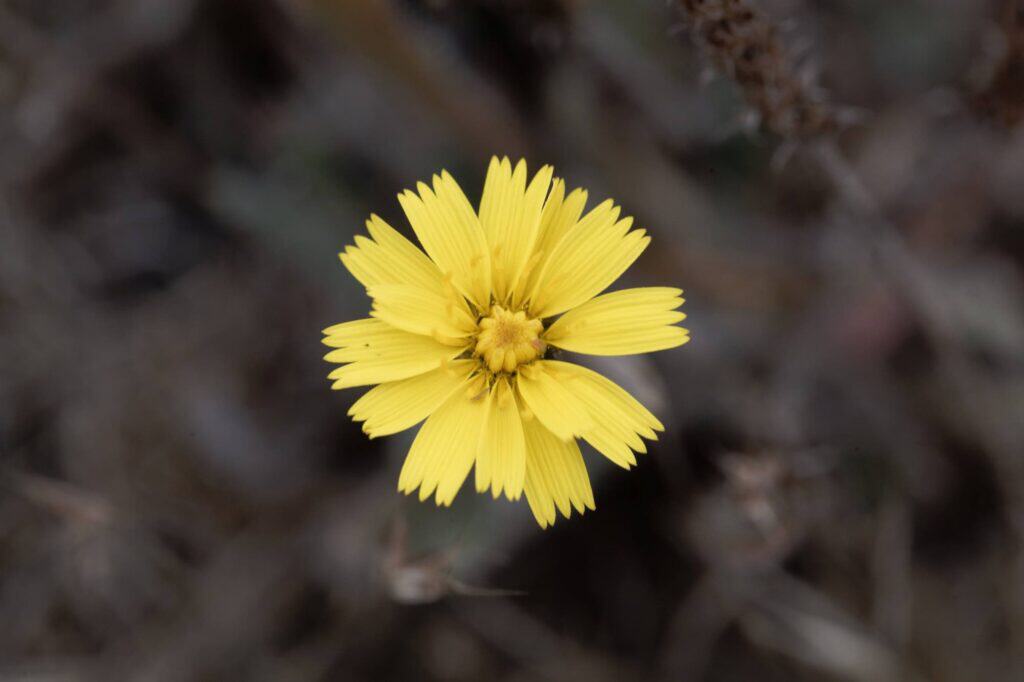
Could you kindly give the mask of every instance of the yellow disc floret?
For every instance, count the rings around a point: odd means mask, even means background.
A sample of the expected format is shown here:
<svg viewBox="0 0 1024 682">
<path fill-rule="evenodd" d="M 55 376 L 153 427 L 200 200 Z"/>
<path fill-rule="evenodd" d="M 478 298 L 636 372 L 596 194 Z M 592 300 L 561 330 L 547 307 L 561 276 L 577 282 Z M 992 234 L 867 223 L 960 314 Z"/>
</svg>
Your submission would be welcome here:
<svg viewBox="0 0 1024 682">
<path fill-rule="evenodd" d="M 518 366 L 534 361 L 543 353 L 546 344 L 538 337 L 543 330 L 542 321 L 528 317 L 524 311 L 511 312 L 496 304 L 488 316 L 480 319 L 474 354 L 482 358 L 484 363 L 491 372 L 514 372 Z"/>
</svg>

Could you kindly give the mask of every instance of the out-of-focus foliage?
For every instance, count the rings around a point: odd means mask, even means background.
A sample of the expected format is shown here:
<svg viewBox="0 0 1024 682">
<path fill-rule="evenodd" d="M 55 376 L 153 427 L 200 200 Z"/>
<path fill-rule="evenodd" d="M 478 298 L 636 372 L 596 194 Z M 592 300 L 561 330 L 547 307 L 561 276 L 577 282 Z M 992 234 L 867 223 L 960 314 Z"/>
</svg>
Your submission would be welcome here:
<svg viewBox="0 0 1024 682">
<path fill-rule="evenodd" d="M 0 3 L 0 672 L 0 679 L 111 680 L 1021 680 L 1024 673 L 1024 166 L 1022 15 L 1019 0 L 592 2 L 573 0 L 5 0 Z M 598 511 L 539 532 L 524 505 L 480 500 L 467 488 L 449 511 L 409 502 L 394 491 L 408 436 L 368 441 L 344 414 L 356 396 L 330 392 L 318 334 L 328 324 L 362 315 L 367 303 L 335 258 L 372 210 L 405 229 L 395 195 L 442 166 L 457 174 L 474 200 L 493 152 L 553 164 L 571 186 L 587 186 L 594 201 L 613 196 L 656 240 L 626 282 L 685 287 L 693 343 L 649 360 L 602 361 L 598 366 L 649 404 L 669 429 L 632 474 L 623 475 L 589 452 Z M 806 139 L 775 120 L 766 84 L 812 95 L 841 119 Z M 757 21 L 697 14 L 715 6 L 757 9 Z M 722 49 L 763 45 L 769 34 L 786 58 Z M 759 80 L 782 68 L 791 81 Z"/>
</svg>

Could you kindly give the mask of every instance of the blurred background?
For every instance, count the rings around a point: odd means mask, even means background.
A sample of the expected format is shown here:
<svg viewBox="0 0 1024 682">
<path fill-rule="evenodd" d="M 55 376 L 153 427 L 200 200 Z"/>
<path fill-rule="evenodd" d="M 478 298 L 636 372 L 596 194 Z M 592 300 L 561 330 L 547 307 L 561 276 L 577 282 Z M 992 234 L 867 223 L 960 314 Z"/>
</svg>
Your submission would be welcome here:
<svg viewBox="0 0 1024 682">
<path fill-rule="evenodd" d="M 1024 5 L 1015 0 L 2 0 L 0 18 L 0 680 L 854 680 L 1022 680 L 1024 668 L 1024 125 Z M 370 442 L 344 413 L 361 391 L 330 392 L 320 329 L 367 313 L 368 299 L 336 259 L 372 210 L 409 232 L 394 195 L 445 167 L 476 203 L 490 154 L 521 155 L 590 190 L 591 204 L 612 196 L 655 238 L 624 284 L 682 286 L 694 341 L 679 350 L 597 364 L 659 414 L 668 431 L 628 475 L 586 452 L 598 510 L 540 531 L 524 503 L 493 502 L 465 488 L 451 510 L 404 500 L 394 489 L 411 433 Z"/>
</svg>

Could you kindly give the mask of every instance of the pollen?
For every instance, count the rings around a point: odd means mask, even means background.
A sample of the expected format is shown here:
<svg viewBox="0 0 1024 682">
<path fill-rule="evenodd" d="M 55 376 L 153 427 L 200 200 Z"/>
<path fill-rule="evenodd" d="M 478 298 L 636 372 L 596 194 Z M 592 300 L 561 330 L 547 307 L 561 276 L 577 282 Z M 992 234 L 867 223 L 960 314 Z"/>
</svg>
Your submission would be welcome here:
<svg viewBox="0 0 1024 682">
<path fill-rule="evenodd" d="M 543 330 L 543 326 L 540 320 L 531 318 L 522 310 L 513 313 L 496 304 L 491 310 L 490 315 L 481 319 L 475 345 L 474 355 L 480 357 L 491 372 L 513 372 L 520 366 L 531 362 L 541 356 L 545 347 L 540 335 Z"/>
</svg>

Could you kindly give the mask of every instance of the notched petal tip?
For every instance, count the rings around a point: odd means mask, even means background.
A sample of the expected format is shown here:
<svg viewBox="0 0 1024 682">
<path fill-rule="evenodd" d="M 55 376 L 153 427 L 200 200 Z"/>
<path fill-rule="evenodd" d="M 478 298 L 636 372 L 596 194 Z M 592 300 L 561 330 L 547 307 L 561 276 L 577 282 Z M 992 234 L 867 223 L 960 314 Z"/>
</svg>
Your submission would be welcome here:
<svg viewBox="0 0 1024 682">
<path fill-rule="evenodd" d="M 490 161 L 488 165 L 489 169 L 494 166 L 501 167 L 507 167 L 511 168 L 510 156 L 506 155 L 492 155 Z"/>
</svg>

